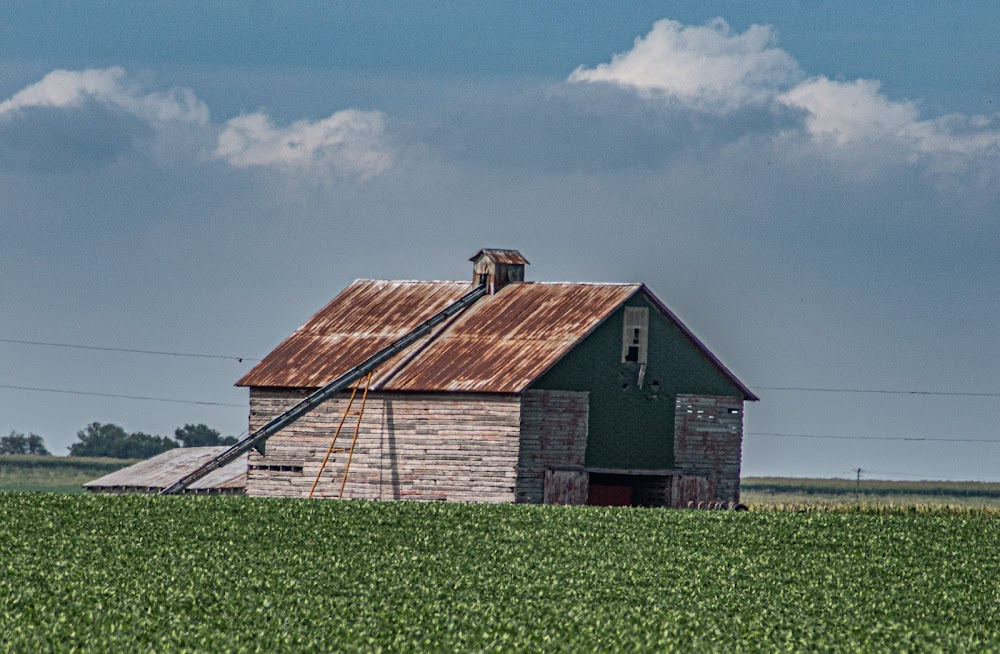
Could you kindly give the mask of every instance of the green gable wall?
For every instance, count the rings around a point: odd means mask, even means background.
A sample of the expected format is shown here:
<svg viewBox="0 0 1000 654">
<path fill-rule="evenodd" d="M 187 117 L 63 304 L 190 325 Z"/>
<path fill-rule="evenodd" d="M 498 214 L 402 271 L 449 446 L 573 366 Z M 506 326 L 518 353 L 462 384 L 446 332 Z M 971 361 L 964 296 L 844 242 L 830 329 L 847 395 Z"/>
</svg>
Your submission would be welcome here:
<svg viewBox="0 0 1000 654">
<path fill-rule="evenodd" d="M 698 394 L 742 397 L 742 393 L 684 334 L 677 326 L 640 292 L 626 302 L 624 306 L 649 307 L 649 325 L 647 365 L 643 388 L 637 386 L 639 363 L 621 363 L 624 308 L 620 308 L 532 385 L 532 389 L 590 391 L 588 443 L 586 453 L 586 466 L 595 467 L 653 469 L 674 467 L 673 447 L 675 402 L 677 394 Z M 659 381 L 659 391 L 653 392 L 653 381 Z"/>
</svg>

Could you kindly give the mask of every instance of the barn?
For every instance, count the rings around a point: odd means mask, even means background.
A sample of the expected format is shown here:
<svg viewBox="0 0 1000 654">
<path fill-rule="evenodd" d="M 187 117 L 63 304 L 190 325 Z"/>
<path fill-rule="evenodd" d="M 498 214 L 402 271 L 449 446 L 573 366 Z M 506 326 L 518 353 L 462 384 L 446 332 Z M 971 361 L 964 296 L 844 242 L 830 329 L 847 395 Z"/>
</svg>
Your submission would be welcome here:
<svg viewBox="0 0 1000 654">
<path fill-rule="evenodd" d="M 477 287 L 485 284 L 485 293 L 345 391 L 335 394 L 249 452 L 245 493 L 269 496 L 654 506 L 685 506 L 692 502 L 738 502 L 744 402 L 758 399 L 644 284 L 525 282 L 526 259 L 516 250 L 483 249 L 472 257 L 472 281 L 356 281 L 346 288 L 236 383 L 249 388 L 251 433 Z"/>
</svg>

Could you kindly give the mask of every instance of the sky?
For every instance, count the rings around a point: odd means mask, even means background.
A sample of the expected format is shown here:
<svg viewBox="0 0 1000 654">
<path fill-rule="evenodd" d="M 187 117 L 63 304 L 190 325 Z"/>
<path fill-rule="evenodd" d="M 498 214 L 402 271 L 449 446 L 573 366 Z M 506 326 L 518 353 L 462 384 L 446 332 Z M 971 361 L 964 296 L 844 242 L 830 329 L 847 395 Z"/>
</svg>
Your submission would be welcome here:
<svg viewBox="0 0 1000 654">
<path fill-rule="evenodd" d="M 989 2 L 870 3 L 861 1 L 546 3 L 256 2 L 112 2 L 6 3 L 0 8 L 0 430 L 38 433 L 60 455 L 89 422 L 115 422 L 130 430 L 170 436 L 182 424 L 203 422 L 233 436 L 247 428 L 247 392 L 233 382 L 353 279 L 467 279 L 470 256 L 482 247 L 516 248 L 530 260 L 529 280 L 644 282 L 762 399 L 746 408 L 743 474 L 871 478 L 1000 480 L 1000 346 L 994 332 L 1000 321 L 1000 211 L 1000 8 Z M 205 355 L 198 357 L 33 345 L 14 340 Z M 920 391 L 900 394 L 780 389 Z"/>
</svg>

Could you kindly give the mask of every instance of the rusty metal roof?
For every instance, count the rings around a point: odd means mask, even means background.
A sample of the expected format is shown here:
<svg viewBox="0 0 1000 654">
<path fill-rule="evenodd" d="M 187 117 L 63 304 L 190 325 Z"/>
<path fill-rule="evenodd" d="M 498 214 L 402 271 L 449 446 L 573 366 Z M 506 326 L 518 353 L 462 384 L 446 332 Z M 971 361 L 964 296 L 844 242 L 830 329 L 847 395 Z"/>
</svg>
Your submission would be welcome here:
<svg viewBox="0 0 1000 654">
<path fill-rule="evenodd" d="M 371 384 L 374 390 L 518 393 L 524 390 L 635 293 L 644 291 L 705 355 L 751 399 L 757 399 L 643 284 L 603 284 L 522 282 L 510 284 L 494 295 L 487 295 L 385 364 Z M 356 280 L 238 381 L 237 386 L 317 388 L 323 386 L 400 337 L 472 288 L 468 282 L 433 282 Z"/>
<path fill-rule="evenodd" d="M 523 265 L 529 263 L 523 255 L 519 251 L 510 249 L 482 249 L 469 259 L 473 262 L 482 255 L 487 256 L 495 262 L 500 264 L 515 265 L 519 264 Z"/>
<path fill-rule="evenodd" d="M 423 391 L 463 391 L 519 393 L 642 286 L 638 284 L 527 283 L 510 284 L 494 295 L 485 296 L 430 337 L 412 346 L 385 365 L 373 387 L 388 390 Z M 473 288 L 469 282 L 400 282 L 357 280 L 239 380 L 237 386 L 318 387 L 330 382 Z"/>
<path fill-rule="evenodd" d="M 289 337 L 237 382 L 237 386 L 292 387 L 320 387 L 357 365 L 382 348 L 397 340 L 425 320 L 458 299 L 474 287 L 470 282 L 389 281 L 356 280 Z"/>
<path fill-rule="evenodd" d="M 113 489 L 153 492 L 167 488 L 185 475 L 195 470 L 215 456 L 228 449 L 225 445 L 217 447 L 196 447 L 171 449 L 153 457 L 86 483 L 83 486 L 89 490 Z M 247 456 L 243 457 L 210 473 L 194 483 L 188 488 L 188 492 L 220 491 L 224 490 L 233 491 L 245 488 L 247 471 Z"/>
<path fill-rule="evenodd" d="M 412 362 L 383 384 L 383 389 L 407 391 L 434 390 L 480 392 L 519 392 L 524 390 L 641 287 L 637 284 L 516 283 L 504 287 L 499 293 L 483 298 L 461 314 L 453 324 L 430 343 Z"/>
</svg>

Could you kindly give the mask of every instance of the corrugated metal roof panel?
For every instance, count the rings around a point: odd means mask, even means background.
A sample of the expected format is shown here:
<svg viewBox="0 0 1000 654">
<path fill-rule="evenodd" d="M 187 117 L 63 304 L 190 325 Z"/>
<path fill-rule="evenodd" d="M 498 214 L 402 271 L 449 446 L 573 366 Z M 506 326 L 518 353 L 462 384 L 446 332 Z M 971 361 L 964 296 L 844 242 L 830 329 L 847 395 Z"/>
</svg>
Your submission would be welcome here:
<svg viewBox="0 0 1000 654">
<path fill-rule="evenodd" d="M 384 365 L 373 387 L 387 390 L 436 391 L 520 392 L 638 289 L 640 284 L 517 283 L 506 287 L 496 294 L 484 297 L 428 339 L 423 339 Z M 392 282 L 359 280 L 351 285 L 244 376 L 236 385 L 316 388 L 326 384 L 398 338 L 472 288 L 464 282 Z"/>
<path fill-rule="evenodd" d="M 418 391 L 450 391 L 520 393 L 642 286 L 635 284 L 517 283 L 506 286 L 498 293 L 480 300 L 458 317 L 456 321 L 382 387 L 387 390 Z"/>
<path fill-rule="evenodd" d="M 160 490 L 171 485 L 187 474 L 195 470 L 228 448 L 225 446 L 210 447 L 175 448 L 153 457 L 86 483 L 84 487 L 90 489 L 110 488 L 131 489 Z M 210 473 L 190 486 L 190 492 L 214 489 L 238 489 L 246 487 L 247 457 L 243 457 Z"/>
<path fill-rule="evenodd" d="M 441 282 L 356 280 L 269 354 L 237 382 L 237 386 L 290 387 L 320 387 L 362 362 L 380 349 L 392 343 L 432 315 L 458 299 L 472 288 L 471 282 Z"/>
</svg>

